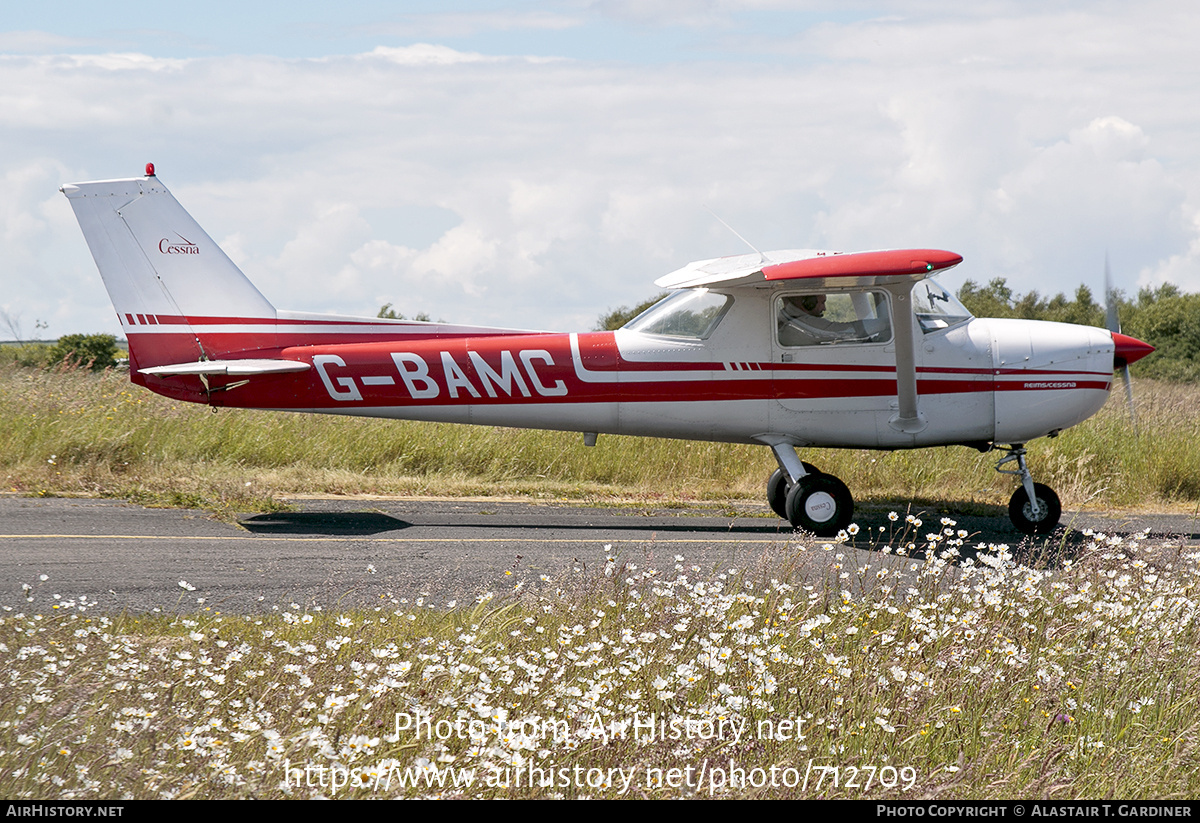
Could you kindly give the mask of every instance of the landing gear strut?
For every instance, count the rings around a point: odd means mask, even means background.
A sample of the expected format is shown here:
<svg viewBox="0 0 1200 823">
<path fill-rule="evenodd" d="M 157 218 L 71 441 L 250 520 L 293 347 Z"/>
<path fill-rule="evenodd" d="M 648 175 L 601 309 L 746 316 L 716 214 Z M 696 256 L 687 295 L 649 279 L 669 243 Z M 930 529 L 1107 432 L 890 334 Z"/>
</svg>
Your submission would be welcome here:
<svg viewBox="0 0 1200 823">
<path fill-rule="evenodd" d="M 767 499 L 773 511 L 790 522 L 793 527 L 806 530 L 823 537 L 833 536 L 848 526 L 853 515 L 853 500 L 850 492 L 843 482 L 834 476 L 823 473 L 809 463 L 801 461 L 790 444 L 771 445 L 780 468 L 770 476 L 767 486 Z"/>
<path fill-rule="evenodd" d="M 1020 477 L 1022 486 L 1015 491 L 1009 502 L 1009 517 L 1018 530 L 1027 535 L 1047 534 L 1053 531 L 1061 518 L 1061 504 L 1055 492 L 1048 486 L 1034 482 L 1026 464 L 1026 451 L 1023 444 L 1013 444 L 1009 447 L 998 447 L 1009 453 L 1000 459 L 995 467 L 998 472 Z M 1018 469 L 1004 469 L 1002 466 L 1015 461 Z"/>
</svg>

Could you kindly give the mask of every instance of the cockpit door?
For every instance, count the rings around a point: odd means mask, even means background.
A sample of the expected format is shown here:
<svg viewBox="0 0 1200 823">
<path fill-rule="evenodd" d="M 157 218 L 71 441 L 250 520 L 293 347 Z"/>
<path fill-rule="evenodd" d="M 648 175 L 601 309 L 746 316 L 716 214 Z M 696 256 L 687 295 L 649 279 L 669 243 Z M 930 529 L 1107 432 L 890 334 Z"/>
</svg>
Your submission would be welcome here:
<svg viewBox="0 0 1200 823">
<path fill-rule="evenodd" d="M 769 324 L 772 347 L 773 380 L 776 409 L 772 416 L 772 428 L 795 437 L 797 444 L 826 442 L 875 447 L 881 419 L 885 425 L 896 391 L 894 357 L 894 335 L 889 296 L 882 288 L 830 289 L 818 286 L 776 290 L 771 299 Z"/>
</svg>

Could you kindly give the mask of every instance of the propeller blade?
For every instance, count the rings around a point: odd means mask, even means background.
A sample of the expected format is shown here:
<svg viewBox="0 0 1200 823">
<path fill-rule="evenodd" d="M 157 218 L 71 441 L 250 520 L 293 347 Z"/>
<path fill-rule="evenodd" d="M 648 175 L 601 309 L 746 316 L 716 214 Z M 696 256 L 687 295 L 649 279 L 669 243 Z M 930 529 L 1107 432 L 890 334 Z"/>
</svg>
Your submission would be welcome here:
<svg viewBox="0 0 1200 823">
<path fill-rule="evenodd" d="M 1128 410 L 1135 437 L 1138 430 L 1129 365 L 1154 351 L 1154 347 L 1135 338 L 1122 334 L 1117 301 L 1113 289 L 1108 255 L 1106 252 L 1104 282 L 1106 306 L 1106 328 L 1110 331 L 1114 344 L 1114 370 L 1120 373 L 1125 389 Z"/>
<path fill-rule="evenodd" d="M 1111 274 L 1108 256 L 1106 252 L 1104 271 L 1104 289 L 1106 305 L 1106 329 L 1116 334 L 1121 332 L 1117 303 L 1114 297 L 1114 291 L 1112 285 Z"/>
<path fill-rule="evenodd" d="M 1132 426 L 1135 436 L 1139 435 L 1132 388 L 1132 384 L 1128 365 L 1123 365 L 1119 369 L 1124 385 L 1126 394 L 1127 406 Z"/>
</svg>

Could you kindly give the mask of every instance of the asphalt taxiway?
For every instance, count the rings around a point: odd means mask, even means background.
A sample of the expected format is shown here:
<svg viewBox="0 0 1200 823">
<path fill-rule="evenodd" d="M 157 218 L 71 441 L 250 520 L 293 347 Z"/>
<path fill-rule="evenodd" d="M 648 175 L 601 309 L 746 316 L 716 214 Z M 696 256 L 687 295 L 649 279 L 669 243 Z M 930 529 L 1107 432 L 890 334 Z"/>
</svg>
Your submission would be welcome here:
<svg viewBox="0 0 1200 823">
<path fill-rule="evenodd" d="M 334 498 L 291 500 L 289 512 L 245 515 L 229 523 L 198 511 L 143 507 L 115 500 L 0 497 L 0 607 L 31 611 L 82 601 L 95 611 L 191 611 L 256 612 L 276 609 L 384 605 L 400 598 L 440 606 L 522 586 L 554 586 L 596 572 L 610 555 L 638 566 L 673 573 L 677 561 L 704 571 L 784 567 L 797 579 L 822 580 L 865 565 L 903 564 L 880 550 L 942 529 L 942 513 L 917 511 L 921 526 L 889 520 L 887 511 L 863 508 L 856 517 L 860 530 L 851 544 L 824 551 L 825 540 L 799 535 L 761 506 L 713 504 L 682 507 L 588 506 L 576 503 L 497 500 L 359 499 Z M 1200 542 L 1200 521 L 1188 515 L 1065 515 L 1062 522 L 1068 528 L 1030 545 L 1003 516 L 951 516 L 970 536 L 967 544 L 1000 543 L 1041 551 L 1048 560 L 1085 543 L 1084 529 L 1129 535 L 1148 528 L 1158 541 L 1179 545 Z"/>
</svg>

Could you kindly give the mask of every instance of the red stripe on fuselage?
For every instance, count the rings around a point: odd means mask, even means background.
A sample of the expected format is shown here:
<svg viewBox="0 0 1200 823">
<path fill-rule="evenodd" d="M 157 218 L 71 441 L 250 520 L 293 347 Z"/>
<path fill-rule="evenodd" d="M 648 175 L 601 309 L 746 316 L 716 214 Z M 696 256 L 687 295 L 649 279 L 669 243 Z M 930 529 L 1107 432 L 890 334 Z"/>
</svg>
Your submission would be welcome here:
<svg viewBox="0 0 1200 823">
<path fill-rule="evenodd" d="M 213 396 L 212 402 L 252 408 L 313 408 L 344 410 L 366 407 L 622 402 L 698 402 L 739 400 L 895 397 L 895 366 L 746 363 L 742 369 L 728 370 L 724 362 L 631 361 L 621 356 L 612 332 L 576 334 L 578 361 L 572 350 L 571 335 L 554 333 L 416 338 L 408 335 L 381 341 L 379 335 L 363 334 L 368 340 L 327 344 L 283 345 L 273 333 L 201 334 L 209 358 L 267 357 L 307 362 L 315 368 L 303 373 L 257 376 L 233 391 Z M 1111 378 L 1097 379 L 1095 373 L 1054 370 L 1030 371 L 921 367 L 917 394 L 934 395 L 996 391 L 1108 390 Z M 195 339 L 189 334 L 135 333 L 128 335 L 140 367 L 199 360 Z M 135 373 L 133 380 L 170 396 L 206 402 L 198 377 L 146 378 Z M 211 388 L 234 381 L 210 376 Z M 142 349 L 153 348 L 156 362 L 147 362 Z"/>
</svg>

